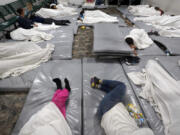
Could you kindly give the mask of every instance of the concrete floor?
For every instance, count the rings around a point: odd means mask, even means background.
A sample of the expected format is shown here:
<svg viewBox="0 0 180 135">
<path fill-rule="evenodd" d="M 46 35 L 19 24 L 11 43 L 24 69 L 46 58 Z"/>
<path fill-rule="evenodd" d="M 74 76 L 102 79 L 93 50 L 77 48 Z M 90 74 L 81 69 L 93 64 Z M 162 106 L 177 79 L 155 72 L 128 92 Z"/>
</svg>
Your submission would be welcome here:
<svg viewBox="0 0 180 135">
<path fill-rule="evenodd" d="M 23 106 L 27 95 L 27 93 L 23 92 L 21 93 L 0 93 L 0 135 L 10 135 L 15 125 Z M 73 48 L 73 58 L 94 57 L 93 56 L 92 52 L 93 42 L 93 28 L 91 27 L 86 27 L 85 29 L 79 28 L 78 31 L 77 35 L 75 37 Z M 101 9 L 105 12 L 111 15 L 117 15 L 122 17 L 122 15 L 119 11 L 114 8 L 109 8 L 107 9 Z M 128 21 L 127 23 L 130 25 Z"/>
</svg>

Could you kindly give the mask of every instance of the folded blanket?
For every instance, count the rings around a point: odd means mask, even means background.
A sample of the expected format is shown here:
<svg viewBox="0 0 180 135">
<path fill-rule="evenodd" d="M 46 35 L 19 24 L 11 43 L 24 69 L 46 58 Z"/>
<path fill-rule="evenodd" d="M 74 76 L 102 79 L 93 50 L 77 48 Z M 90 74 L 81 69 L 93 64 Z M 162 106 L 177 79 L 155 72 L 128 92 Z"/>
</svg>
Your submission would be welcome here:
<svg viewBox="0 0 180 135">
<path fill-rule="evenodd" d="M 48 45 L 44 48 L 39 47 L 39 46 L 34 43 L 30 42 L 10 42 L 6 43 L 0 43 L 0 77 L 1 79 L 5 78 L 9 76 L 17 76 L 27 71 L 31 70 L 40 66 L 40 64 L 49 60 L 54 49 L 54 45 L 50 44 L 46 44 Z"/>
<path fill-rule="evenodd" d="M 52 34 L 48 34 L 44 32 L 42 32 L 32 29 L 27 29 L 19 28 L 15 30 L 10 33 L 11 38 L 14 40 L 29 40 L 35 42 L 39 42 L 45 40 L 50 40 L 54 37 L 53 36 Z"/>
</svg>

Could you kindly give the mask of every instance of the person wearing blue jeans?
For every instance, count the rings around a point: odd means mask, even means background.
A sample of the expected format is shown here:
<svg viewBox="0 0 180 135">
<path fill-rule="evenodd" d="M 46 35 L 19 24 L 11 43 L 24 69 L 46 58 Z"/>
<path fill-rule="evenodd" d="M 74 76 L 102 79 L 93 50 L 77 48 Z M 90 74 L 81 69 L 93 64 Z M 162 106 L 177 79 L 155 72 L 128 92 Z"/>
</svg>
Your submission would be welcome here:
<svg viewBox="0 0 180 135">
<path fill-rule="evenodd" d="M 119 81 L 109 80 L 102 80 L 96 77 L 92 77 L 94 78 L 91 78 L 91 87 L 95 89 L 99 89 L 107 93 L 103 99 L 102 100 L 99 106 L 97 114 L 99 119 L 101 120 L 102 116 L 118 103 L 121 102 L 123 102 L 126 91 L 126 87 L 125 84 Z"/>
</svg>

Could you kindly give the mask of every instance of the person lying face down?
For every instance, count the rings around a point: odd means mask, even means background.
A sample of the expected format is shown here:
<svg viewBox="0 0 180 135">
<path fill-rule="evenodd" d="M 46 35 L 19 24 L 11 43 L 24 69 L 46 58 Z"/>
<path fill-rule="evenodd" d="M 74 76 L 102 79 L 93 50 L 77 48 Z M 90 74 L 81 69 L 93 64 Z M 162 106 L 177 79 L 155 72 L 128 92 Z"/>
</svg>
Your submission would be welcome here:
<svg viewBox="0 0 180 135">
<path fill-rule="evenodd" d="M 68 20 L 56 20 L 48 18 L 44 18 L 33 15 L 31 15 L 28 17 L 26 17 L 26 13 L 24 9 L 23 8 L 19 8 L 18 10 L 17 8 L 17 12 L 19 15 L 19 17 L 17 21 L 18 21 L 19 25 L 19 27 L 21 27 L 25 29 L 30 29 L 34 27 L 38 27 L 39 26 L 34 23 L 50 24 L 55 23 L 57 25 L 67 25 L 71 22 Z"/>
<path fill-rule="evenodd" d="M 139 29 L 135 28 L 133 29 L 129 32 L 129 36 L 128 34 L 125 38 L 126 43 L 133 49 L 135 55 L 137 56 L 136 50 L 138 49 L 142 50 L 147 48 L 151 46 L 153 43 L 153 42 L 146 32 L 145 31 L 144 29 Z"/>
<path fill-rule="evenodd" d="M 66 88 L 62 88 L 61 81 L 59 78 L 54 78 L 53 81 L 54 82 L 56 83 L 57 89 L 54 94 L 52 100 L 48 103 L 31 117 L 28 121 L 23 127 L 20 131 L 19 135 L 62 135 L 72 135 L 71 129 L 70 128 L 66 120 L 66 104 L 69 97 L 70 91 L 71 93 L 71 88 L 69 82 L 67 78 L 64 79 L 65 87 Z"/>
<path fill-rule="evenodd" d="M 96 77 L 92 77 L 94 78 L 91 78 L 90 84 L 93 89 L 98 89 L 106 93 L 106 94 L 100 103 L 99 107 L 98 108 L 97 115 L 101 123 L 101 126 L 104 130 L 106 134 L 107 135 L 154 135 L 154 134 L 150 128 L 140 128 L 136 125 L 142 126 L 144 124 L 142 123 L 136 123 L 134 118 L 132 118 L 123 103 L 125 99 L 126 91 L 126 86 L 123 82 L 112 80 L 103 80 Z"/>
<path fill-rule="evenodd" d="M 125 39 L 126 43 L 130 46 L 131 49 L 133 49 L 133 52 L 136 57 L 137 55 L 137 51 L 135 51 L 139 49 L 134 45 L 134 42 L 132 38 L 130 37 L 129 37 Z"/>
</svg>

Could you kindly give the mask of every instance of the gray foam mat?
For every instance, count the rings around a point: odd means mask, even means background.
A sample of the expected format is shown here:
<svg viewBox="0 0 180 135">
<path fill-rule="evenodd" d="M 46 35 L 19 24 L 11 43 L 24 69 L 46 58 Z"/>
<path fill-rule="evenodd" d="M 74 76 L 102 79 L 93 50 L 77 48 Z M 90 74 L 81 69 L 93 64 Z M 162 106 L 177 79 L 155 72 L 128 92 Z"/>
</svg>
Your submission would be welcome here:
<svg viewBox="0 0 180 135">
<path fill-rule="evenodd" d="M 115 52 L 128 54 L 132 53 L 132 51 L 129 46 L 127 46 L 124 40 L 123 35 L 124 34 L 119 31 L 119 27 L 118 24 L 106 23 L 103 23 L 99 24 L 95 24 L 94 29 L 94 39 L 93 52 L 97 53 L 100 52 Z"/>
<path fill-rule="evenodd" d="M 108 61 L 96 61 L 96 60 L 92 58 L 93 59 L 88 58 L 90 59 L 83 59 L 83 105 L 84 115 L 83 119 L 84 123 L 84 135 L 105 135 L 104 131 L 103 130 L 100 126 L 100 124 L 97 119 L 96 114 L 99 104 L 103 97 L 104 97 L 105 93 L 101 91 L 96 89 L 92 89 L 90 86 L 90 78 L 94 76 L 96 76 L 102 79 L 113 80 L 117 80 L 122 82 L 125 83 L 127 89 L 126 96 L 125 100 L 126 98 L 125 104 L 132 103 L 138 107 L 137 101 L 135 96 L 129 83 L 119 62 L 115 61 L 116 62 Z"/>
<path fill-rule="evenodd" d="M 37 72 L 41 69 L 40 68 L 39 66 L 38 68 L 31 70 L 22 74 L 22 75 L 15 77 L 10 77 L 3 79 L 0 80 L 0 91 L 1 91 L 5 92 L 4 91 L 8 92 L 15 91 L 17 92 L 20 91 L 18 92 L 23 91 L 27 91 L 31 88 L 33 81 L 36 76 Z"/>
<path fill-rule="evenodd" d="M 152 56 L 144 56 L 139 58 L 141 58 L 141 59 L 139 64 L 137 65 L 132 66 L 128 66 L 125 64 L 123 64 L 123 67 L 126 73 L 133 72 L 143 71 L 142 70 L 142 68 L 144 68 L 146 64 L 149 59 L 155 59 L 159 61 L 160 65 L 162 65 L 164 69 L 168 71 L 172 77 L 173 76 L 176 80 L 179 80 L 180 78 L 180 67 L 178 65 L 178 61 L 180 58 L 180 57 L 176 57 L 162 56 L 156 56 L 158 57 Z M 147 120 L 149 123 L 151 127 L 156 135 L 164 135 L 164 128 L 161 120 L 157 114 L 156 114 L 154 110 L 147 101 L 140 98 L 139 99 L 139 100 L 147 118 Z M 131 84 L 133 88 L 137 95 L 138 95 L 141 90 L 141 87 L 134 85 L 133 82 L 130 81 Z"/>
<path fill-rule="evenodd" d="M 74 31 L 72 26 L 63 26 L 55 30 L 48 31 L 48 33 L 52 34 L 53 36 L 54 34 L 54 38 L 48 41 L 42 42 L 37 44 L 43 47 L 46 46 L 47 43 L 51 43 L 55 45 L 55 49 L 52 55 L 52 59 L 56 60 L 63 59 L 71 59 L 72 57 L 72 49 L 74 38 L 74 33 L 73 33 Z"/>
<path fill-rule="evenodd" d="M 156 36 L 152 35 L 154 36 L 151 36 L 151 38 L 160 42 L 166 46 L 169 50 L 170 52 L 175 54 L 180 55 L 180 38 L 170 38 L 166 37 Z"/>
<path fill-rule="evenodd" d="M 37 75 L 37 76 L 34 81 L 31 89 L 28 95 L 25 103 L 19 118 L 12 133 L 12 135 L 18 135 L 18 134 L 20 130 L 23 126 L 30 118 L 31 116 L 43 107 L 46 103 L 50 102 L 54 93 L 56 89 L 55 83 L 52 82 L 52 79 L 57 77 L 63 79 L 66 77 L 69 79 L 72 91 L 69 98 L 67 109 L 67 121 L 72 131 L 73 135 L 80 135 L 81 133 L 81 101 L 82 89 L 81 85 L 82 79 L 81 64 L 81 60 L 71 60 L 65 61 L 67 60 L 63 60 L 59 61 L 53 61 L 43 66 L 41 70 Z"/>
<path fill-rule="evenodd" d="M 130 21 L 134 23 L 136 27 L 143 29 L 147 32 L 153 31 L 157 30 L 151 25 L 147 25 L 145 22 L 139 21 L 134 21 L 135 16 L 129 13 L 130 14 L 126 16 Z"/>
</svg>

